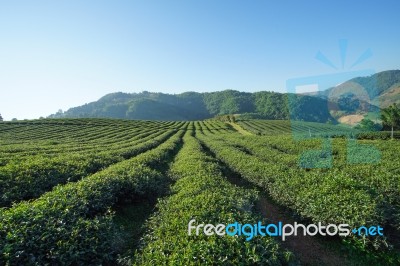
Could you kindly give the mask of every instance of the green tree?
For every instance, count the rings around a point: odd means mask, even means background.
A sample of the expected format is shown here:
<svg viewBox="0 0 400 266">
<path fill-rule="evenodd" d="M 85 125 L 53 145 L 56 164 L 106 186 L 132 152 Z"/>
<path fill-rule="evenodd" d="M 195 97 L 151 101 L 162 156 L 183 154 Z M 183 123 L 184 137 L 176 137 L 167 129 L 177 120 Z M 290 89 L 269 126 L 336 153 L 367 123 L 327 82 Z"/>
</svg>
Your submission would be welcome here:
<svg viewBox="0 0 400 266">
<path fill-rule="evenodd" d="M 381 126 L 379 124 L 375 123 L 370 119 L 366 118 L 365 118 L 360 121 L 360 123 L 354 128 L 366 131 L 377 131 L 379 130 Z"/>
<path fill-rule="evenodd" d="M 3 121 L 3 118 L 0 113 L 0 121 Z"/>
<path fill-rule="evenodd" d="M 393 139 L 394 132 L 394 128 L 398 126 L 400 122 L 400 110 L 396 104 L 389 106 L 388 108 L 382 109 L 382 116 L 381 114 L 382 120 L 384 125 L 390 127 L 391 129 L 391 138 Z"/>
</svg>

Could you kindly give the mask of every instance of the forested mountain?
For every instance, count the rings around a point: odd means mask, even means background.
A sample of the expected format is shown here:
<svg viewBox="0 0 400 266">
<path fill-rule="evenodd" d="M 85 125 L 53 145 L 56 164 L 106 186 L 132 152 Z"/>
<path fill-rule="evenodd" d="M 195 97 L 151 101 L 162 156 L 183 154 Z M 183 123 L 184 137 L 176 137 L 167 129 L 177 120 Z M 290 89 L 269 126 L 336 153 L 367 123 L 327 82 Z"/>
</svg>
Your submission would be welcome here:
<svg viewBox="0 0 400 266">
<path fill-rule="evenodd" d="M 155 93 L 146 91 L 139 93 L 127 93 L 119 92 L 106 95 L 97 101 L 54 114 L 48 117 L 55 118 L 109 117 L 114 118 L 152 120 L 198 120 L 210 118 L 217 115 L 234 114 L 248 114 L 254 117 L 269 119 L 292 119 L 319 122 L 335 122 L 335 120 L 347 115 L 364 115 L 369 112 L 379 111 L 379 107 L 386 107 L 396 102 L 400 103 L 400 70 L 391 70 L 378 73 L 368 77 L 358 77 L 347 81 L 335 87 L 316 93 L 306 93 L 299 95 L 264 91 L 251 93 L 232 90 L 205 93 L 189 92 L 178 94 Z"/>
<path fill-rule="evenodd" d="M 368 104 L 381 108 L 385 108 L 395 103 L 400 103 L 400 70 L 389 70 L 387 71 L 383 71 L 367 77 L 357 77 L 349 80 L 335 87 L 315 93 L 306 93 L 303 95 L 317 96 L 339 104 L 345 106 L 351 110 L 360 105 L 365 105 L 358 109 L 368 109 Z"/>
<path fill-rule="evenodd" d="M 327 108 L 328 105 L 326 100 L 314 97 L 308 96 L 291 95 L 265 91 L 253 93 L 226 90 L 224 91 L 206 93 L 188 92 L 177 94 L 154 93 L 145 91 L 140 93 L 125 93 L 119 92 L 106 95 L 95 102 L 89 103 L 82 106 L 72 108 L 64 112 L 59 112 L 49 117 L 54 118 L 58 118 L 65 117 L 69 118 L 94 117 L 104 117 L 130 119 L 159 120 L 198 120 L 210 118 L 217 115 L 232 114 L 239 114 L 248 113 L 261 118 L 272 119 L 288 119 L 291 117 L 300 120 L 320 122 L 325 122 L 332 119 Z"/>
</svg>

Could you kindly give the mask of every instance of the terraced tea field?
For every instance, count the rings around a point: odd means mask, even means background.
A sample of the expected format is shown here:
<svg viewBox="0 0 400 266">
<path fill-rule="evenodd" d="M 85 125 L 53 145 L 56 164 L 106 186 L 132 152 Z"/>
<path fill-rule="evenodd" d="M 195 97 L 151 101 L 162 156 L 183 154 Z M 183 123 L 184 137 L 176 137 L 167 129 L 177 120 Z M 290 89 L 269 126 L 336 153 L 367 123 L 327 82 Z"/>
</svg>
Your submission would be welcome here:
<svg viewBox="0 0 400 266">
<path fill-rule="evenodd" d="M 222 121 L 168 122 L 135 121 L 102 119 L 57 119 L 0 123 L 0 265 L 201 265 L 205 264 L 246 265 L 400 265 L 399 247 L 400 213 L 400 182 L 399 140 L 382 140 L 373 135 L 364 140 L 353 140 L 358 133 L 348 128 L 312 123 L 290 124 L 286 121 L 242 120 L 233 125 Z M 188 234 L 188 222 L 193 219 L 203 224 L 254 223 L 300 222 L 304 224 L 348 224 L 350 228 L 379 225 L 384 228 L 383 236 L 358 236 L 353 233 L 346 237 L 292 236 L 282 242 L 279 237 L 257 236 L 248 241 L 244 235 L 238 237 L 198 234 Z M 293 132 L 306 136 L 297 139 Z M 374 147 L 377 153 L 371 153 L 368 147 Z"/>
</svg>

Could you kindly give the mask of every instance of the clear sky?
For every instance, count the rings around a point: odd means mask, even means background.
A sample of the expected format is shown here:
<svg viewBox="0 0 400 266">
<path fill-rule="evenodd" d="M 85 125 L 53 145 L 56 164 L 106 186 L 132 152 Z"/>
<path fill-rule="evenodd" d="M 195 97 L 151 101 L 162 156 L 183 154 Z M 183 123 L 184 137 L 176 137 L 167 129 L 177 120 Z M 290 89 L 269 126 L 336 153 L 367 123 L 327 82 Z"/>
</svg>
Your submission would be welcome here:
<svg viewBox="0 0 400 266">
<path fill-rule="evenodd" d="M 379 71 L 400 68 L 400 1 L 248 1 L 216 0 L 104 1 L 71 1 L 36 1 L 0 0 L 0 112 L 6 120 L 13 119 L 36 118 L 96 100 L 105 94 L 119 91 L 128 92 L 153 91 L 171 93 L 190 91 L 202 92 L 229 89 L 248 91 L 272 90 L 286 92 L 286 80 L 298 77 L 333 73 L 342 70 L 338 40 L 343 39 L 349 40 L 344 70 L 348 69 L 365 50 L 370 49 L 372 56 L 351 70 L 370 68 Z M 339 68 L 338 71 L 314 58 L 319 50 Z"/>
</svg>

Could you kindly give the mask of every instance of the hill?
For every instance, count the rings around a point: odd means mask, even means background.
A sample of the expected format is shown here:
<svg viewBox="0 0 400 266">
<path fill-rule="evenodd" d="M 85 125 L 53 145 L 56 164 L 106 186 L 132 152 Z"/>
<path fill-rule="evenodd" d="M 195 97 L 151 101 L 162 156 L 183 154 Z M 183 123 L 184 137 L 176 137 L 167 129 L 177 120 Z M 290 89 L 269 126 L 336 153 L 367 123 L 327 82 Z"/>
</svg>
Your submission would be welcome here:
<svg viewBox="0 0 400 266">
<path fill-rule="evenodd" d="M 349 80 L 338 85 L 319 92 L 304 93 L 301 95 L 305 95 L 317 97 L 324 99 L 329 103 L 329 112 L 338 122 L 350 125 L 355 125 L 365 117 L 376 120 L 379 120 L 379 114 L 380 108 L 385 108 L 395 103 L 400 103 L 400 70 L 388 70 L 365 77 L 357 77 Z"/>
<path fill-rule="evenodd" d="M 356 77 L 334 87 L 315 93 L 306 93 L 302 95 L 315 96 L 328 100 L 331 104 L 330 112 L 336 119 L 342 116 L 366 114 L 368 112 L 374 112 L 379 111 L 379 108 L 385 108 L 395 103 L 400 103 L 400 70 L 388 70 L 365 77 Z"/>
<path fill-rule="evenodd" d="M 75 118 L 92 117 L 90 118 L 102 117 L 128 119 L 155 120 L 171 120 L 175 121 L 190 120 L 200 120 L 210 118 L 217 115 L 234 114 L 242 114 L 246 113 L 260 118 L 271 119 L 287 119 L 292 118 L 298 120 L 321 122 L 334 121 L 327 108 L 328 104 L 326 100 L 321 98 L 304 95 L 291 95 L 265 91 L 252 93 L 235 91 L 236 90 L 226 90 L 223 91 L 207 93 L 187 92 L 180 94 L 170 94 L 149 92 L 145 91 L 140 93 L 125 93 L 119 92 L 106 95 L 97 101 L 86 104 L 82 106 L 71 108 L 65 112 L 59 112 L 48 117 L 51 118 Z"/>
<path fill-rule="evenodd" d="M 348 121 L 342 117 L 357 117 L 362 119 L 366 115 L 375 119 L 380 108 L 389 106 L 394 103 L 400 103 L 400 70 L 389 70 L 366 77 L 357 77 L 344 82 L 337 86 L 316 93 L 292 94 L 286 94 L 264 91 L 252 93 L 229 90 L 206 93 L 188 92 L 177 94 L 156 93 L 145 91 L 138 93 L 126 93 L 120 92 L 108 94 L 96 101 L 48 116 L 52 118 L 108 118 L 179 121 L 207 119 L 218 115 L 233 114 L 246 114 L 252 118 L 257 118 L 279 120 L 285 120 L 289 119 L 316 122 L 327 122 Z"/>
</svg>

